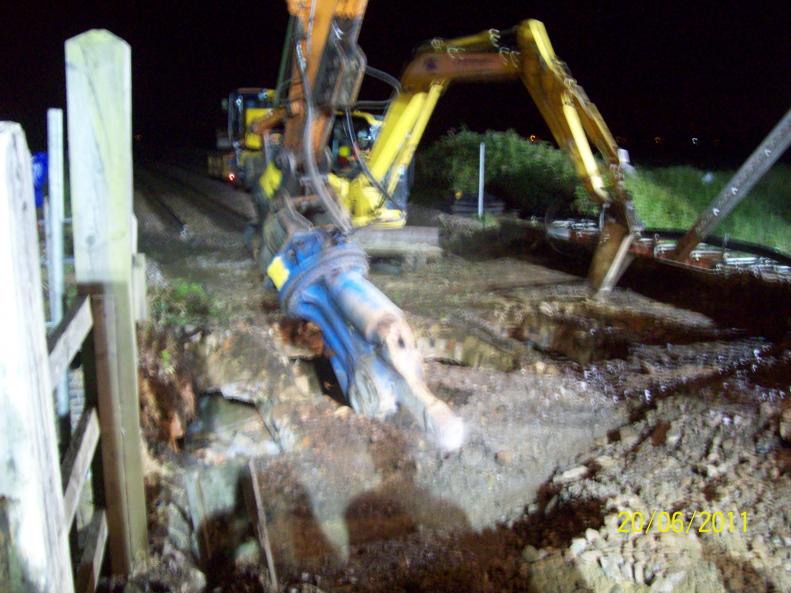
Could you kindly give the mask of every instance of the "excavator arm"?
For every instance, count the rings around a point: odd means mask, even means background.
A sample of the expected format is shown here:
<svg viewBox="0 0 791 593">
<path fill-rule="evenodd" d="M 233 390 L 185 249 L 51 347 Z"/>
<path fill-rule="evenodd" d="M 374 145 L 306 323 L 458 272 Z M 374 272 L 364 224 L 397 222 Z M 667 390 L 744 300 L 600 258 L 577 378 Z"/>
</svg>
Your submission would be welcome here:
<svg viewBox="0 0 791 593">
<path fill-rule="evenodd" d="M 628 248 L 639 228 L 630 197 L 623 185 L 617 144 L 598 110 L 555 54 L 543 24 L 536 20 L 526 20 L 510 31 L 503 33 L 493 30 L 451 40 L 436 39 L 418 49 L 417 55 L 405 70 L 401 80 L 401 91 L 387 113 L 382 129 L 369 158 L 369 169 L 376 181 L 392 193 L 400 173 L 410 162 L 441 94 L 452 83 L 521 79 L 561 149 L 568 154 L 591 200 L 602 206 L 604 227 L 590 270 L 589 279 L 595 290 L 608 291 L 614 286 L 629 261 Z M 381 211 L 382 198 L 370 179 L 361 174 L 341 195 L 355 225 L 393 219 L 393 211 Z M 516 49 L 506 48 L 503 44 L 505 35 L 516 40 Z M 607 166 L 603 171 L 594 155 L 594 146 Z"/>
</svg>

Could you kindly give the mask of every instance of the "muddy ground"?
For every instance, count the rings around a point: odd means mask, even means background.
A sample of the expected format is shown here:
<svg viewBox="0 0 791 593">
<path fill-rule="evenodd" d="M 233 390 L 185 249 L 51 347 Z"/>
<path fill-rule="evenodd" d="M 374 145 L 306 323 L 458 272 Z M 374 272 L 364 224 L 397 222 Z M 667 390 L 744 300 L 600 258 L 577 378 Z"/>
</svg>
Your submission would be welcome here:
<svg viewBox="0 0 791 593">
<path fill-rule="evenodd" d="M 141 331 L 142 416 L 146 440 L 152 559 L 129 583 L 108 583 L 117 591 L 519 591 L 552 592 L 791 591 L 791 448 L 791 344 L 784 330 L 770 335 L 737 310 L 729 323 L 714 292 L 672 306 L 621 288 L 605 299 L 592 299 L 572 265 L 501 227 L 492 229 L 416 206 L 411 221 L 443 225 L 447 254 L 414 271 L 396 261 L 374 262 L 370 278 L 407 313 L 424 355 L 428 386 L 464 420 L 468 438 L 459 452 L 443 455 L 404 412 L 385 422 L 358 417 L 342 401 L 314 331 L 284 319 L 242 242 L 245 222 L 252 214 L 246 195 L 180 166 L 139 162 L 135 180 L 135 206 L 157 322 Z M 207 292 L 212 306 L 174 324 L 163 321 L 156 298 L 190 281 Z M 753 318 L 777 317 L 777 327 L 788 327 L 788 290 Z M 260 546 L 263 528 L 270 542 L 277 587 Z"/>
</svg>

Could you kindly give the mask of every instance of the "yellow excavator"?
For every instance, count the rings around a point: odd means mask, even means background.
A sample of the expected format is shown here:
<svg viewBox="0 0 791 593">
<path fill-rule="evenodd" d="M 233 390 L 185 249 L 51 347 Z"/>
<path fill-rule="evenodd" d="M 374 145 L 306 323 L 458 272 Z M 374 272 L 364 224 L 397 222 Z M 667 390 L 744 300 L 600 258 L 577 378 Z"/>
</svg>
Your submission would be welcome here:
<svg viewBox="0 0 791 593">
<path fill-rule="evenodd" d="M 227 128 L 218 136 L 217 145 L 218 151 L 208 154 L 208 175 L 255 192 L 258 188 L 258 181 L 266 164 L 279 148 L 282 129 L 269 129 L 260 134 L 257 123 L 271 113 L 276 99 L 275 89 L 256 87 L 242 87 L 232 91 L 222 104 L 227 116 Z M 354 172 L 355 156 L 352 152 L 346 131 L 337 124 L 333 129 L 331 141 L 328 146 L 332 155 L 332 171 L 341 178 L 350 176 Z M 358 145 L 360 154 L 367 154 L 383 123 L 381 116 L 358 110 L 351 113 L 355 141 Z"/>
<path fill-rule="evenodd" d="M 623 186 L 617 145 L 598 111 L 554 53 L 542 23 L 527 19 L 509 31 L 490 30 L 471 36 L 448 40 L 436 39 L 419 48 L 413 61 L 406 68 L 371 152 L 361 160 L 360 173 L 348 180 L 332 173 L 326 148 L 337 111 L 350 119 L 367 65 L 357 41 L 367 0 L 314 0 L 288 3 L 291 19 L 287 61 L 291 74 L 288 96 L 257 124 L 259 133 L 286 123 L 282 149 L 267 165 L 259 183 L 267 203 L 261 218 L 262 246 L 260 255 L 268 278 L 279 293 L 281 305 L 286 314 L 313 322 L 321 328 L 328 355 L 340 385 L 356 412 L 383 418 L 405 405 L 444 449 L 453 450 L 463 443 L 464 426 L 445 404 L 429 391 L 422 378 L 422 363 L 403 313 L 367 280 L 367 258 L 351 239 L 354 229 L 370 224 L 391 228 L 405 224 L 405 205 L 395 194 L 442 93 L 452 82 L 522 79 L 560 147 L 569 154 L 592 200 L 602 206 L 603 227 L 588 278 L 595 290 L 610 290 L 629 261 L 629 245 L 639 229 L 630 198 Z M 600 168 L 590 145 L 595 146 L 606 165 Z"/>
<path fill-rule="evenodd" d="M 589 275 L 590 284 L 598 291 L 608 291 L 613 287 L 628 263 L 628 248 L 640 227 L 629 196 L 624 186 L 618 146 L 598 110 L 572 76 L 566 66 L 555 54 L 543 23 L 536 20 L 525 20 L 512 29 L 503 32 L 492 29 L 470 36 L 447 40 L 435 39 L 421 47 L 402 75 L 401 92 L 388 112 L 379 138 L 370 155 L 369 168 L 376 181 L 387 183 L 386 190 L 393 190 L 393 173 L 410 162 L 440 97 L 451 83 L 521 79 L 561 149 L 568 154 L 591 200 L 602 207 L 604 225 Z M 371 179 L 360 174 L 340 196 L 353 214 L 353 221 L 364 223 L 377 216 L 389 221 L 390 212 L 376 213 L 377 192 Z M 590 145 L 595 147 L 604 163 L 601 168 Z"/>
<path fill-rule="evenodd" d="M 254 184 L 261 171 L 259 163 L 264 160 L 265 141 L 262 135 L 253 131 L 253 124 L 270 113 L 274 104 L 275 92 L 271 89 L 252 87 L 244 87 L 233 90 L 223 102 L 223 108 L 227 113 L 227 128 L 222 135 L 218 134 L 218 151 L 208 155 L 208 172 L 210 177 L 221 179 L 235 185 L 249 188 Z"/>
</svg>

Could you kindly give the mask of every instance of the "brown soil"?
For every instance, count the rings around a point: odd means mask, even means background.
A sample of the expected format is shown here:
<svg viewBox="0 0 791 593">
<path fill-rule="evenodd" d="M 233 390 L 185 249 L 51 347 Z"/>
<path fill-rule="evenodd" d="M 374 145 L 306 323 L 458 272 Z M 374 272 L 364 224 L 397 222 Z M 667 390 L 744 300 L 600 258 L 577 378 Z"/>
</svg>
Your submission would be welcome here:
<svg viewBox="0 0 791 593">
<path fill-rule="evenodd" d="M 791 591 L 791 519 L 785 507 L 791 484 L 788 444 L 778 435 L 791 390 L 791 355 L 788 342 L 746 323 L 729 324 L 696 305 L 714 296 L 668 305 L 620 288 L 606 302 L 589 297 L 579 277 L 538 264 L 526 257 L 447 257 L 415 271 L 372 274 L 373 281 L 407 312 L 423 353 L 428 384 L 465 422 L 468 440 L 458 453 L 441 455 L 405 412 L 385 422 L 360 417 L 327 394 L 332 379 L 320 357 L 323 342 L 314 328 L 282 319 L 275 296 L 263 290 L 254 263 L 246 255 L 238 232 L 212 224 L 212 214 L 183 195 L 172 203 L 206 232 L 178 241 L 164 231 L 165 224 L 141 223 L 141 249 L 147 250 L 153 275 L 168 283 L 179 277 L 200 282 L 229 316 L 195 341 L 203 362 L 162 374 L 162 334 L 142 340 L 144 431 L 150 440 L 176 444 L 185 430 L 181 455 L 160 451 L 158 471 L 191 483 L 234 460 L 254 459 L 266 520 L 282 590 L 365 591 L 596 591 Z M 244 542 L 256 549 L 249 475 L 239 473 L 240 501 L 234 510 L 193 526 L 195 540 L 207 536 L 228 540 L 212 558 L 195 554 L 194 564 L 205 573 L 206 591 L 262 590 L 269 575 L 262 554 L 240 557 Z M 643 513 L 732 510 L 751 514 L 747 534 L 619 534 L 618 512 Z M 232 421 L 230 429 L 187 429 L 208 395 L 203 389 L 222 352 L 233 352 L 236 363 L 255 375 L 240 388 L 230 364 L 213 381 L 214 388 L 233 384 L 236 398 L 252 403 L 259 420 Z M 203 180 L 186 180 L 213 199 L 238 201 L 240 194 Z M 460 221 L 449 242 L 470 244 L 478 232 Z M 154 569 L 135 578 L 141 587 L 154 581 Z M 159 543 L 156 556 L 166 560 L 175 553 Z M 151 505 L 176 504 L 160 495 Z M 139 193 L 135 208 L 145 209 L 145 196 Z M 147 191 L 158 188 L 154 169 Z M 174 183 L 162 180 L 161 189 L 171 191 Z"/>
</svg>

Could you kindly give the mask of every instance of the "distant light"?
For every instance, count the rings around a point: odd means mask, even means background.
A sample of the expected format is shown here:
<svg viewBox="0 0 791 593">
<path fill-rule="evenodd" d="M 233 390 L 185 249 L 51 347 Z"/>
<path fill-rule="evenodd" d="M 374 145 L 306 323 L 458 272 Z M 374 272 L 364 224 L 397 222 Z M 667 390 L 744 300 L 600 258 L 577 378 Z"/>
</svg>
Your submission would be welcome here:
<svg viewBox="0 0 791 593">
<path fill-rule="evenodd" d="M 664 139 L 660 136 L 656 136 L 654 139 L 655 144 L 662 144 L 664 141 Z"/>
<path fill-rule="evenodd" d="M 538 138 L 535 134 L 531 134 L 528 138 L 531 143 L 536 143 L 538 139 Z"/>
<path fill-rule="evenodd" d="M 697 137 L 693 137 L 692 136 L 691 141 L 693 145 L 698 145 L 699 143 L 699 138 Z"/>
<path fill-rule="evenodd" d="M 229 172 L 227 176 L 227 180 L 232 183 L 236 180 L 236 176 L 233 172 Z"/>
</svg>

